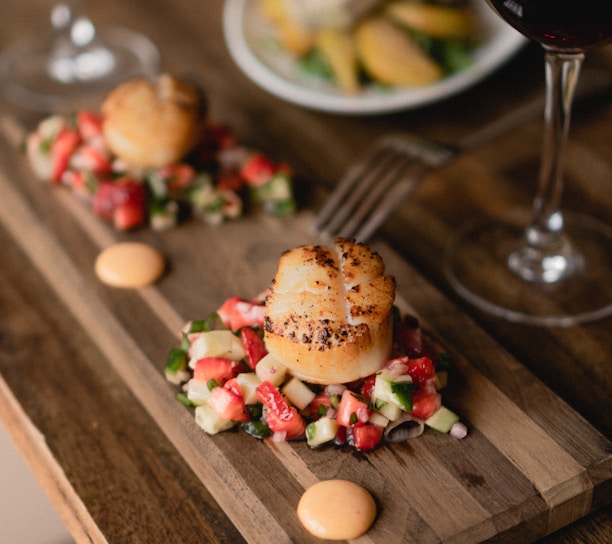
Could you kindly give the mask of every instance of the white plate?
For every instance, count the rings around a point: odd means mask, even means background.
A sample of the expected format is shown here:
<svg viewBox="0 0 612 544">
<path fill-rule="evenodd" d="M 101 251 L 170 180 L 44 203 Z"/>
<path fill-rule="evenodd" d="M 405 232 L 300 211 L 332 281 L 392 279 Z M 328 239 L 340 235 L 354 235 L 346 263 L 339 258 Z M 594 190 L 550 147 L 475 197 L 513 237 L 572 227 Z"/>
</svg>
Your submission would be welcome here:
<svg viewBox="0 0 612 544">
<path fill-rule="evenodd" d="M 475 6 L 479 11 L 485 27 L 485 40 L 474 52 L 474 63 L 466 69 L 429 86 L 411 89 L 400 88 L 384 89 L 379 87 L 363 90 L 359 95 L 347 97 L 332 85 L 301 71 L 291 57 L 270 48 L 271 30 L 259 13 L 258 6 L 259 0 L 226 0 L 223 17 L 223 25 L 226 42 L 231 55 L 242 71 L 256 83 L 272 94 L 287 101 L 316 110 L 349 114 L 374 114 L 414 108 L 438 101 L 460 92 L 480 81 L 504 63 L 526 43 L 526 39 L 501 19 L 483 2 L 476 2 Z"/>
</svg>

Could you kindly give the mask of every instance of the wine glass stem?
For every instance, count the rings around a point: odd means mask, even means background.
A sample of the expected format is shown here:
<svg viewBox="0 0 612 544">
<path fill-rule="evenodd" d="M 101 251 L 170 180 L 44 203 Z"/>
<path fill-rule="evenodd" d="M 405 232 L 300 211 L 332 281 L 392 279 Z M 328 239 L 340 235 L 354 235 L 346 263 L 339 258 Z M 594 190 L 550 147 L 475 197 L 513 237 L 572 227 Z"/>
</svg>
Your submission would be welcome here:
<svg viewBox="0 0 612 544">
<path fill-rule="evenodd" d="M 569 53 L 545 50 L 545 69 L 546 95 L 544 121 L 544 136 L 540 169 L 538 190 L 534 202 L 532 222 L 525 231 L 525 246 L 510 256 L 509 265 L 515 272 L 528 281 L 554 283 L 570 276 L 581 266 L 581 258 L 565 235 L 563 217 L 560 207 L 563 188 L 563 173 L 569 129 L 571 108 L 575 89 L 584 57 L 582 52 Z"/>
</svg>

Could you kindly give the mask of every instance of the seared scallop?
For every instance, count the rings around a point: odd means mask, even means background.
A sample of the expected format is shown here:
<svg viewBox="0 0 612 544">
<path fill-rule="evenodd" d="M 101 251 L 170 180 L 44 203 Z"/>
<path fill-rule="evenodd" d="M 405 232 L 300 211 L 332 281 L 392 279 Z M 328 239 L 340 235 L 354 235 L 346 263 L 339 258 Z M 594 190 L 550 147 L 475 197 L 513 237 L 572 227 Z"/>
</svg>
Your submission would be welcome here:
<svg viewBox="0 0 612 544">
<path fill-rule="evenodd" d="M 346 383 L 365 377 L 379 370 L 390 356 L 392 341 L 392 309 L 395 297 L 395 281 L 392 276 L 384 274 L 385 267 L 381 257 L 365 245 L 337 237 L 332 248 L 316 244 L 301 246 L 288 251 L 282 255 L 266 301 L 265 324 L 265 340 L 268 351 L 285 365 L 292 374 L 308 382 L 325 384 Z"/>
</svg>

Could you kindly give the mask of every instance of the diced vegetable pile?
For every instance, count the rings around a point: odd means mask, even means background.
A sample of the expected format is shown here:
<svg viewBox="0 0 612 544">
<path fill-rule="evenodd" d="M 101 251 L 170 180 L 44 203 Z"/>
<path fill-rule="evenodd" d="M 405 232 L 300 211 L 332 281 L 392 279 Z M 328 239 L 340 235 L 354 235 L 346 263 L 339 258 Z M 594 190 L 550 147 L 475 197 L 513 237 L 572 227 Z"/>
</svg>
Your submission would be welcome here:
<svg viewBox="0 0 612 544">
<path fill-rule="evenodd" d="M 209 123 L 206 128 L 204 141 L 181 163 L 159 168 L 135 169 L 111 154 L 105 142 L 100 114 L 90 111 L 81 111 L 74 115 L 46 117 L 26 138 L 25 147 L 30 164 L 39 178 L 53 184 L 65 186 L 91 207 L 98 216 L 113 223 L 117 229 L 125 230 L 147 225 L 156 230 L 164 230 L 176 226 L 182 218 L 192 215 L 200 217 L 208 223 L 215 225 L 241 216 L 246 203 L 260 208 L 269 215 L 282 216 L 295 212 L 291 172 L 287 165 L 277 164 L 263 154 L 239 145 L 226 125 Z"/>
<path fill-rule="evenodd" d="M 372 450 L 385 441 L 396 441 L 419 435 L 425 426 L 462 438 L 467 433 L 458 416 L 442 404 L 439 389 L 445 385 L 449 361 L 449 356 L 427 340 L 414 317 L 402 314 L 394 307 L 394 354 L 379 372 L 355 383 L 320 386 L 306 383 L 290 375 L 283 363 L 267 353 L 264 340 L 264 299 L 248 300 L 232 297 L 204 320 L 188 322 L 183 329 L 181 346 L 170 351 L 165 369 L 167 379 L 181 388 L 176 398 L 186 405 L 195 408 L 195 422 L 207 433 L 211 435 L 237 427 L 255 438 L 262 439 L 269 436 L 276 441 L 305 439 L 311 448 L 332 444 L 340 446 L 352 446 L 361 451 Z"/>
</svg>

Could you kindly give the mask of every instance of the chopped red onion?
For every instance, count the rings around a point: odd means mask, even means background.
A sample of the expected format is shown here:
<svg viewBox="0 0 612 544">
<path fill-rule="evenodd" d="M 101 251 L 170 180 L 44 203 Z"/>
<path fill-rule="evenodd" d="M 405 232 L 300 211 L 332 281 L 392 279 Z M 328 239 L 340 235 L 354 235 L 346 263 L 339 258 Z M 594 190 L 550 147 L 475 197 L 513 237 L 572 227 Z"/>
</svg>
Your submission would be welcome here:
<svg viewBox="0 0 612 544">
<path fill-rule="evenodd" d="M 450 435 L 458 439 L 463 439 L 468 433 L 466 425 L 460 422 L 457 422 L 452 425 L 450 432 Z"/>
</svg>

